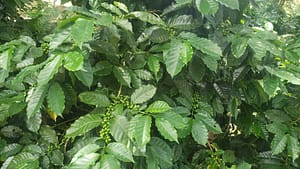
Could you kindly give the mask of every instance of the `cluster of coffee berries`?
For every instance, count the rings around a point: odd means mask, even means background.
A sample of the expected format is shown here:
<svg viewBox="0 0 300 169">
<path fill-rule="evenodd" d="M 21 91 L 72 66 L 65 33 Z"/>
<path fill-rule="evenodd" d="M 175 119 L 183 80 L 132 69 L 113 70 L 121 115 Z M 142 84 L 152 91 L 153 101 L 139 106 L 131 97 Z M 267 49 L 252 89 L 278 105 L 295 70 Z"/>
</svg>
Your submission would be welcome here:
<svg viewBox="0 0 300 169">
<path fill-rule="evenodd" d="M 192 110 L 193 112 L 197 110 L 198 109 L 199 109 L 200 95 L 198 93 L 194 93 L 193 95 Z"/>
<path fill-rule="evenodd" d="M 44 54 L 47 55 L 49 52 L 50 48 L 49 43 L 45 42 L 41 44 L 42 49 Z"/>
<path fill-rule="evenodd" d="M 122 104 L 124 109 L 129 109 L 134 111 L 138 111 L 140 107 L 139 106 L 139 105 L 134 104 L 130 102 L 129 98 L 130 97 L 121 95 L 117 97 L 116 97 L 113 99 L 111 104 L 106 108 L 106 112 L 101 123 L 102 128 L 100 131 L 100 139 L 104 140 L 107 144 L 108 143 L 111 141 L 110 132 L 110 122 L 113 117 L 113 115 L 114 109 L 116 105 Z"/>
</svg>

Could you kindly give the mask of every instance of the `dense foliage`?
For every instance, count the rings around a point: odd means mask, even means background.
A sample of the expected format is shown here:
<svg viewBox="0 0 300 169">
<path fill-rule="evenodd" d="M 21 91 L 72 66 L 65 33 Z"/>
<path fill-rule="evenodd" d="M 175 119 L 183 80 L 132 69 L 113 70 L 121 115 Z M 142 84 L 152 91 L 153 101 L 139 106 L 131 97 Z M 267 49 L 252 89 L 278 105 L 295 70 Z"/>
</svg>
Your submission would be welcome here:
<svg viewBox="0 0 300 169">
<path fill-rule="evenodd" d="M 0 0 L 0 137 L 0 157 L 1 169 L 35 168 L 96 169 L 193 169 L 198 168 L 219 169 L 248 169 L 253 168 L 266 169 L 299 168 L 300 108 L 300 71 L 299 67 L 300 51 L 299 16 L 289 13 L 282 7 L 289 1 L 277 0 L 163 0 L 122 0 L 118 1 L 102 0 L 72 0 L 73 7 L 53 6 L 39 0 Z"/>
</svg>

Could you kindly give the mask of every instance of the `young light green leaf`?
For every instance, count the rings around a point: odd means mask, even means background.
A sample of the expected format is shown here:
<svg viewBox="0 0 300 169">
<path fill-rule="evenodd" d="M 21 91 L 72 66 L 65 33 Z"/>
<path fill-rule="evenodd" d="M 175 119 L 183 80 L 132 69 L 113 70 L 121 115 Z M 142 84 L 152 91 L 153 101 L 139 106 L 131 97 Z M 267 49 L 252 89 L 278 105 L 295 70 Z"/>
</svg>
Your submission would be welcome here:
<svg viewBox="0 0 300 169">
<path fill-rule="evenodd" d="M 131 152 L 124 144 L 115 142 L 113 143 L 109 143 L 106 148 L 106 152 L 113 155 L 118 159 L 125 162 L 134 162 L 134 160 Z"/>
<path fill-rule="evenodd" d="M 276 155 L 277 154 L 281 153 L 285 149 L 287 142 L 288 136 L 286 135 L 275 135 L 275 136 L 272 141 L 271 144 L 272 154 Z"/>
<path fill-rule="evenodd" d="M 100 126 L 102 119 L 100 114 L 89 114 L 82 116 L 73 123 L 71 125 L 69 129 L 67 129 L 66 134 L 65 136 L 67 137 L 76 138 L 74 137 L 79 136 L 83 135 L 89 131 L 99 126 Z"/>
<path fill-rule="evenodd" d="M 63 55 L 64 59 L 64 66 L 67 70 L 72 71 L 77 71 L 82 69 L 83 67 L 84 60 L 84 56 L 80 53 L 76 51 L 73 51 L 66 53 Z"/>
<path fill-rule="evenodd" d="M 192 136 L 197 143 L 202 145 L 205 146 L 208 141 L 208 131 L 204 124 L 201 121 L 197 120 L 193 120 L 192 127 Z"/>
<path fill-rule="evenodd" d="M 292 160 L 295 161 L 299 156 L 299 143 L 298 139 L 293 136 L 289 135 L 288 134 L 287 144 L 288 154 L 292 156 Z"/>
<path fill-rule="evenodd" d="M 173 77 L 179 73 L 180 73 L 183 67 L 191 60 L 193 53 L 191 46 L 186 43 L 184 43 L 179 40 L 173 39 L 170 43 L 170 47 L 167 49 L 163 51 L 163 54 L 164 62 L 167 68 L 168 73 Z"/>
<path fill-rule="evenodd" d="M 60 116 L 62 116 L 62 112 L 64 111 L 65 105 L 65 96 L 62 88 L 59 83 L 53 83 L 50 87 L 48 92 L 47 99 L 48 106 L 51 110 L 53 112 L 57 115 Z"/>
<path fill-rule="evenodd" d="M 147 22 L 154 25 L 165 25 L 165 24 L 161 18 L 150 13 L 145 11 L 137 11 L 129 13 L 129 16 L 132 16 L 139 19 L 144 22 Z"/>
<path fill-rule="evenodd" d="M 168 105 L 169 104 L 163 101 L 156 101 L 154 102 L 148 106 L 148 109 L 147 107 L 146 112 L 155 113 L 162 113 L 171 109 L 172 108 Z"/>
<path fill-rule="evenodd" d="M 217 0 L 218 2 L 227 7 L 232 9 L 236 9 L 239 10 L 239 0 Z"/>
<path fill-rule="evenodd" d="M 78 18 L 75 22 L 75 23 L 71 28 L 71 36 L 72 38 L 76 43 L 78 45 L 81 47 L 83 43 L 88 41 L 92 39 L 92 34 L 94 30 L 94 25 L 92 20 L 90 20 L 82 18 Z"/>
<path fill-rule="evenodd" d="M 114 67 L 113 70 L 114 75 L 121 84 L 127 86 L 127 87 L 131 87 L 131 77 L 129 71 L 127 69 L 120 67 Z"/>
<path fill-rule="evenodd" d="M 38 87 L 39 86 L 41 86 L 47 84 L 54 76 L 58 71 L 59 67 L 63 64 L 62 63 L 63 60 L 61 55 L 56 55 L 54 59 L 47 63 L 44 67 L 40 72 L 37 78 Z"/>
<path fill-rule="evenodd" d="M 87 92 L 83 92 L 78 95 L 80 96 L 78 96 L 81 102 L 92 105 L 95 105 L 99 107 L 105 107 L 109 105 L 110 103 L 110 101 L 106 95 L 100 93 L 89 91 Z"/>
<path fill-rule="evenodd" d="M 178 137 L 176 129 L 172 126 L 170 122 L 162 118 L 156 118 L 155 121 L 156 126 L 161 135 L 166 139 L 170 141 L 174 141 L 178 143 Z"/>
<path fill-rule="evenodd" d="M 127 13 L 129 12 L 127 6 L 124 4 L 120 2 L 114 1 L 113 4 L 117 7 L 123 11 Z"/>
<path fill-rule="evenodd" d="M 103 155 L 100 161 L 100 169 L 121 169 L 120 163 L 114 156 L 105 154 L 106 155 Z"/>
<path fill-rule="evenodd" d="M 210 9 L 210 5 L 207 0 L 197 0 L 195 1 L 196 5 L 196 6 L 199 12 L 203 15 L 205 15 L 209 13 Z"/>
<path fill-rule="evenodd" d="M 82 160 L 78 160 L 81 158 L 81 159 L 85 157 L 86 158 L 91 157 L 93 157 L 88 155 L 91 154 L 92 154 L 96 152 L 100 149 L 100 146 L 96 144 L 92 143 L 94 144 L 90 144 L 86 145 L 79 150 L 73 157 L 70 163 L 75 163 L 75 165 L 84 166 L 88 164 L 81 164 Z M 79 161 L 81 162 L 78 162 Z"/>
<path fill-rule="evenodd" d="M 149 100 L 155 95 L 156 91 L 156 87 L 155 87 L 152 85 L 142 85 L 141 87 L 135 90 L 131 96 L 131 101 L 135 104 L 140 104 L 145 102 Z"/>
<path fill-rule="evenodd" d="M 48 88 L 48 84 L 45 85 L 36 87 L 31 89 L 33 90 L 29 91 L 33 93 L 29 93 L 26 99 L 28 103 L 26 108 L 27 116 L 28 119 L 34 116 L 37 111 L 39 110 L 43 102 L 47 92 Z"/>
<path fill-rule="evenodd" d="M 134 131 L 136 141 L 140 148 L 146 145 L 150 140 L 150 132 L 152 120 L 150 116 L 145 115 L 138 118 L 135 125 L 135 133 Z"/>
<path fill-rule="evenodd" d="M 231 46 L 231 50 L 234 57 L 236 58 L 240 58 L 245 52 L 247 48 L 248 44 L 248 39 L 240 37 L 236 37 L 238 38 L 233 39 Z"/>
</svg>

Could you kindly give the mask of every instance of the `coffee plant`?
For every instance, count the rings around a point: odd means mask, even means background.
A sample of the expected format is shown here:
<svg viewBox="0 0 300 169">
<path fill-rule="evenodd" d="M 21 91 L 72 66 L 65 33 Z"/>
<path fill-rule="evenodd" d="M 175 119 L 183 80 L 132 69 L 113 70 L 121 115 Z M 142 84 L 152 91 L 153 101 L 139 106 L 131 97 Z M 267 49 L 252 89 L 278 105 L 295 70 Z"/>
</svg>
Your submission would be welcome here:
<svg viewBox="0 0 300 169">
<path fill-rule="evenodd" d="M 133 0 L 62 0 L 62 3 L 72 2 L 72 7 L 55 6 L 40 0 L 0 0 L 0 159 L 1 169 L 37 169 L 41 168 L 86 169 L 265 169 L 295 169 L 300 167 L 299 151 L 300 125 L 300 71 L 299 67 L 300 55 L 299 13 L 293 13 L 288 4 L 292 0 L 147 0 L 143 1 Z"/>
</svg>

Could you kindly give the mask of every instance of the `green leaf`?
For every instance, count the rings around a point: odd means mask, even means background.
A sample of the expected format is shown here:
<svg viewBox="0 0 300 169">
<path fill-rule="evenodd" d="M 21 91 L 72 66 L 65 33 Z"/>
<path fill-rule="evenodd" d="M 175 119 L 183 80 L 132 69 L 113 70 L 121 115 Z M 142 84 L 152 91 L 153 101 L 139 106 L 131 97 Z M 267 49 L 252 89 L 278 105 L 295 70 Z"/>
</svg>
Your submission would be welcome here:
<svg viewBox="0 0 300 169">
<path fill-rule="evenodd" d="M 252 38 L 248 40 L 248 45 L 253 49 L 255 53 L 254 57 L 258 59 L 258 60 L 262 60 L 262 58 L 266 55 L 267 49 L 266 44 L 265 46 L 265 41 L 257 38 Z"/>
<path fill-rule="evenodd" d="M 210 5 L 207 0 L 196 0 L 196 2 L 195 0 L 196 6 L 199 12 L 203 14 L 201 15 L 205 15 L 209 13 L 210 9 Z"/>
<path fill-rule="evenodd" d="M 251 169 L 251 164 L 245 163 L 247 162 L 244 162 L 240 163 L 237 167 L 237 169 Z"/>
<path fill-rule="evenodd" d="M 126 117 L 125 116 L 117 115 L 119 116 L 115 116 L 112 121 L 111 124 L 110 132 L 114 139 L 118 142 L 124 143 L 125 144 L 128 140 L 128 127 L 129 123 Z"/>
<path fill-rule="evenodd" d="M 55 32 L 52 36 L 49 46 L 50 50 L 54 50 L 55 49 L 65 41 L 70 36 L 70 32 L 69 29 L 62 29 L 63 30 L 59 30 L 58 32 Z"/>
<path fill-rule="evenodd" d="M 101 147 L 95 144 L 88 144 L 79 150 L 73 157 L 68 168 L 72 168 L 81 169 L 85 168 L 88 169 L 93 166 L 98 159 L 99 159 L 100 155 L 101 154 L 96 153 L 100 148 Z"/>
<path fill-rule="evenodd" d="M 48 143 L 55 144 L 55 145 L 59 143 L 57 135 L 54 129 L 49 126 L 45 125 L 43 125 L 40 130 L 39 133 L 41 137 L 43 140 L 44 141 Z"/>
<path fill-rule="evenodd" d="M 193 47 L 210 56 L 212 56 L 217 60 L 219 60 L 222 55 L 222 51 L 220 47 L 215 43 L 208 39 L 198 37 L 196 34 L 184 32 L 180 34 L 180 38 L 181 37 L 187 40 Z"/>
<path fill-rule="evenodd" d="M 76 51 L 72 51 L 67 53 L 66 53 L 63 55 L 64 59 L 64 66 L 67 70 L 72 71 L 76 71 L 81 70 L 83 69 L 84 57 L 82 54 Z"/>
<path fill-rule="evenodd" d="M 212 71 L 217 72 L 218 65 L 218 61 L 217 59 L 205 54 L 201 55 L 200 57 L 206 66 Z"/>
<path fill-rule="evenodd" d="M 263 81 L 263 86 L 262 86 L 265 92 L 271 97 L 275 96 L 276 94 L 276 92 L 279 88 L 280 83 L 280 79 L 278 77 L 270 75 L 271 74 L 266 74 L 268 75 L 264 76 Z"/>
<path fill-rule="evenodd" d="M 100 148 L 100 146 L 96 144 L 92 143 L 94 144 L 90 144 L 86 145 L 83 147 L 77 152 L 76 153 L 73 157 L 71 161 L 71 163 L 76 161 L 83 156 L 89 154 L 97 152 Z"/>
<path fill-rule="evenodd" d="M 245 52 L 247 48 L 248 44 L 248 39 L 240 37 L 236 38 L 232 40 L 231 49 L 232 53 L 235 58 L 240 58 Z"/>
<path fill-rule="evenodd" d="M 201 57 L 193 57 L 190 63 L 189 64 L 189 73 L 193 80 L 197 81 L 195 82 L 199 82 L 203 79 L 203 75 L 204 76 L 206 71 L 206 67 L 205 66 L 200 58 Z"/>
<path fill-rule="evenodd" d="M 113 143 L 109 143 L 106 148 L 106 152 L 113 155 L 118 159 L 125 162 L 134 162 L 134 160 L 131 152 L 124 144 L 115 142 Z"/>
<path fill-rule="evenodd" d="M 161 26 L 165 25 L 165 24 L 161 18 L 148 12 L 144 11 L 134 11 L 136 12 L 132 12 L 127 15 L 132 16 L 139 19 L 144 22 L 147 22 L 154 25 L 163 25 Z"/>
<path fill-rule="evenodd" d="M 197 143 L 202 145 L 205 146 L 208 141 L 208 131 L 204 124 L 201 121 L 197 120 L 193 120 L 192 127 L 192 136 Z"/>
<path fill-rule="evenodd" d="M 128 69 L 120 67 L 114 67 L 113 70 L 114 75 L 121 84 L 127 86 L 127 87 L 131 87 L 131 77 L 129 72 Z"/>
<path fill-rule="evenodd" d="M 136 141 L 140 148 L 146 145 L 150 140 L 150 132 L 152 120 L 150 116 L 145 115 L 145 116 L 138 117 L 138 118 L 135 125 L 135 133 L 134 131 Z"/>
<path fill-rule="evenodd" d="M 93 21 L 91 20 L 80 18 L 78 18 L 75 22 L 75 23 L 71 28 L 71 36 L 78 46 L 79 45 L 81 47 L 83 43 L 88 41 L 92 39 L 92 34 L 94 30 L 94 28 Z"/>
<path fill-rule="evenodd" d="M 123 11 L 127 13 L 129 12 L 128 9 L 126 5 L 120 2 L 114 1 L 113 4 Z"/>
<path fill-rule="evenodd" d="M 287 146 L 288 154 L 292 156 L 293 163 L 299 156 L 299 143 L 298 139 L 290 135 L 288 135 L 287 144 Z"/>
<path fill-rule="evenodd" d="M 160 166 L 164 168 L 168 168 L 172 167 L 173 163 L 174 154 L 172 150 L 168 144 L 163 140 L 157 137 L 153 137 L 150 142 L 146 152 L 151 156 L 159 162 Z"/>
<path fill-rule="evenodd" d="M 83 69 L 75 72 L 75 75 L 77 78 L 79 80 L 86 86 L 90 88 L 93 82 L 94 77 L 93 76 L 93 71 L 91 66 L 89 62 L 84 62 L 83 67 Z"/>
<path fill-rule="evenodd" d="M 12 156 L 18 153 L 22 150 L 23 146 L 19 144 L 15 143 L 11 144 L 9 144 L 2 148 L 2 150 L 0 150 L 0 157 L 1 161 L 3 161 L 10 156 Z"/>
<path fill-rule="evenodd" d="M 74 137 L 83 135 L 89 131 L 99 126 L 100 126 L 102 119 L 100 114 L 89 114 L 82 116 L 73 123 L 71 124 L 70 128 L 66 130 L 66 137 L 70 137 L 74 138 Z"/>
<path fill-rule="evenodd" d="M 156 91 L 156 87 L 155 87 L 152 85 L 142 85 L 141 87 L 135 90 L 131 96 L 131 101 L 135 104 L 140 104 L 145 102 L 149 100 L 155 95 Z"/>
<path fill-rule="evenodd" d="M 110 103 L 110 101 L 106 95 L 99 93 L 90 91 L 88 92 L 83 92 L 78 95 L 80 96 L 78 96 L 81 102 L 92 105 L 97 105 L 99 107 L 107 107 Z"/>
<path fill-rule="evenodd" d="M 48 83 L 54 76 L 58 71 L 58 70 L 62 64 L 62 60 L 63 60 L 61 56 L 59 55 L 58 55 L 54 57 L 54 59 L 47 63 L 44 67 L 40 72 L 37 78 L 38 87 L 43 85 L 48 84 Z"/>
<path fill-rule="evenodd" d="M 5 51 L 1 53 L 0 54 L 0 83 L 4 82 L 5 80 L 9 75 L 11 62 L 12 56 L 12 48 L 10 48 Z"/>
<path fill-rule="evenodd" d="M 120 163 L 114 156 L 105 154 L 106 155 L 103 155 L 100 161 L 100 169 L 121 169 Z"/>
<path fill-rule="evenodd" d="M 148 106 L 148 109 L 147 107 L 146 112 L 155 113 L 162 113 L 171 109 L 172 108 L 168 105 L 169 104 L 163 101 L 156 101 L 154 102 Z"/>
<path fill-rule="evenodd" d="M 162 118 L 156 118 L 155 121 L 156 126 L 161 135 L 166 139 L 170 141 L 174 141 L 178 143 L 178 138 L 176 129 L 172 126 L 170 122 Z"/>
<path fill-rule="evenodd" d="M 268 66 L 264 66 L 269 73 L 278 77 L 284 80 L 286 80 L 291 83 L 296 85 L 300 85 L 300 78 L 299 78 L 294 74 L 285 70 L 277 68 L 272 68 Z"/>
<path fill-rule="evenodd" d="M 128 136 L 132 141 L 135 136 L 135 131 L 136 125 L 138 121 L 139 118 L 143 116 L 140 114 L 133 116 L 128 125 Z"/>
<path fill-rule="evenodd" d="M 205 113 L 200 113 L 200 112 L 195 115 L 195 116 L 197 120 L 202 122 L 202 124 L 204 124 L 207 129 L 212 132 L 217 134 L 222 133 L 222 130 L 219 125 L 209 114 Z"/>
<path fill-rule="evenodd" d="M 34 116 L 37 111 L 39 111 L 40 108 L 43 102 L 47 92 L 48 88 L 48 84 L 45 85 L 41 86 L 40 86 L 33 88 L 30 90 L 26 99 L 27 103 L 28 102 L 26 110 L 28 119 Z"/>
<path fill-rule="evenodd" d="M 39 168 L 39 162 L 38 157 L 40 157 L 27 152 L 22 152 L 13 157 L 13 158 L 10 162 L 7 168 L 10 169 L 22 168 L 23 169 L 35 169 Z"/>
<path fill-rule="evenodd" d="M 164 62 L 167 68 L 168 73 L 173 77 L 179 73 L 180 73 L 183 67 L 191 60 L 193 53 L 191 46 L 186 43 L 184 43 L 179 40 L 173 39 L 170 43 L 170 47 L 167 49 L 163 51 L 163 54 Z"/>
<path fill-rule="evenodd" d="M 171 110 L 170 111 L 166 111 L 162 113 L 155 115 L 155 117 L 157 117 L 165 119 L 173 126 L 178 129 L 181 129 L 187 126 L 186 125 L 184 118 L 179 114 Z"/>
<path fill-rule="evenodd" d="M 236 9 L 239 10 L 239 0 L 217 0 L 218 2 L 227 7 L 232 9 Z"/>
<path fill-rule="evenodd" d="M 42 113 L 39 111 L 35 113 L 34 116 L 31 117 L 26 119 L 26 125 L 28 129 L 29 130 L 33 132 L 37 133 L 40 128 L 40 126 L 42 122 Z"/>
<path fill-rule="evenodd" d="M 121 16 L 122 14 L 121 10 L 115 6 L 111 4 L 109 4 L 105 2 L 101 3 L 101 6 L 106 9 L 112 12 L 113 13 L 118 15 Z"/>
<path fill-rule="evenodd" d="M 275 155 L 280 153 L 283 152 L 284 148 L 285 149 L 287 143 L 288 137 L 288 135 L 275 135 L 275 136 L 272 141 L 271 143 L 271 147 L 272 153 L 273 154 Z"/>
<path fill-rule="evenodd" d="M 51 163 L 52 163 L 56 166 L 62 166 L 64 161 L 64 155 L 62 151 L 61 153 L 61 151 L 57 149 L 57 150 L 52 151 L 51 154 L 51 159 L 50 157 Z"/>
<path fill-rule="evenodd" d="M 50 86 L 47 97 L 48 106 L 51 110 L 53 112 L 57 115 L 60 116 L 62 116 L 62 114 L 65 108 L 65 96 L 62 88 L 59 83 L 54 83 Z"/>
<path fill-rule="evenodd" d="M 158 73 L 160 69 L 160 65 L 159 60 L 157 57 L 158 56 L 149 55 L 151 56 L 148 56 L 147 64 L 148 66 L 150 71 L 154 73 L 155 76 L 157 76 L 157 72 Z"/>
</svg>

